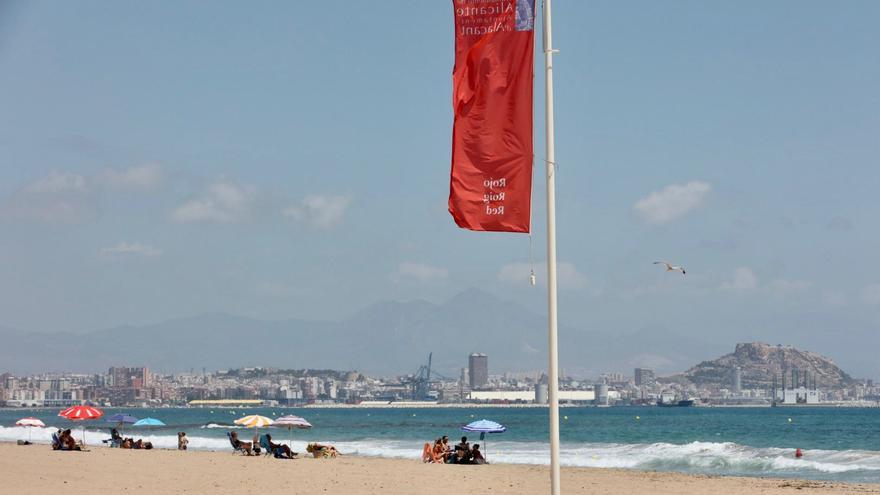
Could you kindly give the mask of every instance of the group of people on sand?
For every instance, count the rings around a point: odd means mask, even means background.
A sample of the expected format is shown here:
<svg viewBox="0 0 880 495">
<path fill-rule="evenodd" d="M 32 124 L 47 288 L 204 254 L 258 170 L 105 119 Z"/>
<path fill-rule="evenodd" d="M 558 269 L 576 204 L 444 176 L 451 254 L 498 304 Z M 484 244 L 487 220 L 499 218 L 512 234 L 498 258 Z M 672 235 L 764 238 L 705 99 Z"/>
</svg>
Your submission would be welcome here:
<svg viewBox="0 0 880 495">
<path fill-rule="evenodd" d="M 116 428 L 111 428 L 111 437 L 109 440 L 110 445 L 113 446 L 125 449 L 137 449 L 150 450 L 154 448 L 152 442 L 141 439 L 135 440 L 132 438 L 124 438 Z"/>
<path fill-rule="evenodd" d="M 237 432 L 233 431 L 229 433 L 230 441 L 234 449 L 240 451 L 244 454 L 249 456 L 254 455 L 260 455 L 264 450 L 278 458 L 294 459 L 299 453 L 293 452 L 288 445 L 275 443 L 269 433 L 263 435 L 255 434 L 251 442 L 243 441 L 239 439 Z"/>
<path fill-rule="evenodd" d="M 422 461 L 426 463 L 449 464 L 469 464 L 473 465 L 488 464 L 480 449 L 480 444 L 475 444 L 471 447 L 466 436 L 463 436 L 460 443 L 453 446 L 449 445 L 448 436 L 444 435 L 434 441 L 433 446 L 429 443 L 425 443 L 423 450 Z"/>
</svg>

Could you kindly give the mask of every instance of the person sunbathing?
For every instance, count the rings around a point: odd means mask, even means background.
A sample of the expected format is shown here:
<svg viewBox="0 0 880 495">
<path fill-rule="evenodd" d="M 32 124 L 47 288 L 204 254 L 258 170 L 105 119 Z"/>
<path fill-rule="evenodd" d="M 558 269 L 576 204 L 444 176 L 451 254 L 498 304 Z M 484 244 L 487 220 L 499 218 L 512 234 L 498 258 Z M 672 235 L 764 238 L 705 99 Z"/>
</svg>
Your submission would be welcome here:
<svg viewBox="0 0 880 495">
<path fill-rule="evenodd" d="M 455 450 L 453 462 L 459 464 L 466 464 L 470 461 L 471 455 L 471 449 L 466 436 L 463 436 L 460 443 L 455 446 Z"/>
<path fill-rule="evenodd" d="M 279 444 L 273 443 L 271 435 L 267 433 L 266 437 L 271 452 L 278 457 L 279 453 L 288 459 L 292 459 L 296 457 L 297 453 L 292 451 L 288 445 L 283 444 Z"/>
<path fill-rule="evenodd" d="M 311 443 L 307 445 L 307 452 L 312 453 L 315 458 L 325 457 L 323 458 L 334 458 L 341 455 L 334 446 L 330 445 L 324 445 L 316 443 Z"/>
<path fill-rule="evenodd" d="M 239 440 L 237 432 L 233 431 L 230 434 L 230 439 L 232 444 L 235 448 L 240 450 L 245 453 L 249 456 L 253 455 L 253 450 L 251 442 L 244 442 Z"/>
<path fill-rule="evenodd" d="M 73 437 L 70 429 L 66 429 L 59 438 L 61 446 L 61 450 L 76 451 L 82 450 L 82 447 Z"/>
<path fill-rule="evenodd" d="M 476 443 L 471 451 L 471 463 L 479 465 L 483 464 L 487 464 L 487 462 L 480 450 L 480 445 Z"/>
<path fill-rule="evenodd" d="M 437 452 L 439 442 L 440 444 L 440 439 L 436 439 L 432 447 L 432 445 L 429 441 L 424 444 L 422 455 L 422 461 L 425 463 L 444 463 L 444 458 L 442 454 Z"/>
<path fill-rule="evenodd" d="M 438 438 L 435 442 L 433 449 L 433 462 L 442 463 L 446 463 L 447 453 L 446 447 L 442 444 L 442 439 Z"/>
</svg>

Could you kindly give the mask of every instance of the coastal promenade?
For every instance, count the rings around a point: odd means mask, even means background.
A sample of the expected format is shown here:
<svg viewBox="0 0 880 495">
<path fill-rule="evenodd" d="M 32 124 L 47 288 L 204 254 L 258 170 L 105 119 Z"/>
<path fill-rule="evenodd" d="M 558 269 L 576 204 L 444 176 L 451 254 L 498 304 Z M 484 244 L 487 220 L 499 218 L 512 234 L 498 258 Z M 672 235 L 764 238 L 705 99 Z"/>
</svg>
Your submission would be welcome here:
<svg viewBox="0 0 880 495">
<path fill-rule="evenodd" d="M 549 476 L 548 467 L 525 465 L 456 466 L 423 464 L 416 460 L 386 459 L 346 456 L 333 460 L 303 459 L 281 460 L 233 455 L 225 451 L 209 452 L 160 450 L 140 451 L 96 447 L 88 452 L 54 452 L 46 445 L 20 446 L 3 442 L 0 446 L 0 471 L 4 476 L 4 484 L 18 495 L 121 493 L 136 492 L 162 494 L 252 494 L 256 493 L 365 494 L 401 495 L 440 490 L 446 493 L 533 494 L 546 493 Z M 817 494 L 880 494 L 880 485 L 864 484 L 845 484 L 820 481 L 721 477 L 608 469 L 562 468 L 563 493 L 620 494 L 648 493 L 655 495 L 718 493 L 729 494 L 791 494 L 807 492 Z"/>
</svg>

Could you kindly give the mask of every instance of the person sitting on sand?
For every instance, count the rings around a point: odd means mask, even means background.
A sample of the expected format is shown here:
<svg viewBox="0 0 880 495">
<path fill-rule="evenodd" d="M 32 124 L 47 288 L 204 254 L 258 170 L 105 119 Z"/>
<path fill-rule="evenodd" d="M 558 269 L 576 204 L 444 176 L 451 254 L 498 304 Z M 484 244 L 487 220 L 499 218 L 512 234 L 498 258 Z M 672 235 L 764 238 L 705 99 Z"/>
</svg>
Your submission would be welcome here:
<svg viewBox="0 0 880 495">
<path fill-rule="evenodd" d="M 178 435 L 178 450 L 187 450 L 188 439 L 185 432 L 179 432 Z"/>
<path fill-rule="evenodd" d="M 244 442 L 239 440 L 237 432 L 233 431 L 230 434 L 230 439 L 233 446 L 237 449 L 241 450 L 249 456 L 253 455 L 252 443 L 248 442 Z"/>
<path fill-rule="evenodd" d="M 479 465 L 483 464 L 487 464 L 487 462 L 482 454 L 480 450 L 480 444 L 475 444 L 471 452 L 471 463 Z"/>
<path fill-rule="evenodd" d="M 468 463 L 471 457 L 471 449 L 466 436 L 463 436 L 460 443 L 455 446 L 455 456 L 454 463 L 460 464 L 464 464 Z"/>
<path fill-rule="evenodd" d="M 62 434 L 62 430 L 58 429 L 57 432 L 52 435 L 52 449 L 55 450 L 59 450 L 63 447 L 62 446 L 60 439 Z"/>
<path fill-rule="evenodd" d="M 307 445 L 307 451 L 312 454 L 316 458 L 334 458 L 341 454 L 337 451 L 335 447 L 331 445 L 324 445 L 317 443 L 311 443 Z"/>
<path fill-rule="evenodd" d="M 61 445 L 61 450 L 76 451 L 82 450 L 81 446 L 73 437 L 70 429 L 66 429 L 59 438 Z"/>
<path fill-rule="evenodd" d="M 438 438 L 435 442 L 433 449 L 433 456 L 434 462 L 441 463 L 445 463 L 447 456 L 447 452 L 442 442 L 442 438 Z"/>
<path fill-rule="evenodd" d="M 297 455 L 297 453 L 292 451 L 288 445 L 283 444 L 279 444 L 273 443 L 271 435 L 267 433 L 266 437 L 271 452 L 277 456 L 278 451 L 285 457 L 289 459 L 294 459 Z"/>
<path fill-rule="evenodd" d="M 430 463 L 434 462 L 433 449 L 430 442 L 426 442 L 423 447 L 422 458 L 422 463 Z"/>
<path fill-rule="evenodd" d="M 441 438 L 442 443 L 446 454 L 444 458 L 447 463 L 451 462 L 451 459 L 453 452 L 452 446 L 449 445 L 449 438 L 447 435 L 443 435 Z"/>
</svg>

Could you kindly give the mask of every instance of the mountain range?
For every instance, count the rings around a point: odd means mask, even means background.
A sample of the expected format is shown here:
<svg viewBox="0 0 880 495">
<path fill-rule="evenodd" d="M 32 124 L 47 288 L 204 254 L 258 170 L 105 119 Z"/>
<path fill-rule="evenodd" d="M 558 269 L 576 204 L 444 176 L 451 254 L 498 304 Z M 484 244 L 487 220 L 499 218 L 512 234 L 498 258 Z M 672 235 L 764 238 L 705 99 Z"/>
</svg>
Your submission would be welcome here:
<svg viewBox="0 0 880 495">
<path fill-rule="evenodd" d="M 0 327 L 0 371 L 27 373 L 47 371 L 97 372 L 112 366 L 146 366 L 156 371 L 171 372 L 205 368 L 210 370 L 249 366 L 350 369 L 377 375 L 409 374 L 426 362 L 428 353 L 433 352 L 433 368 L 442 375 L 456 377 L 472 351 L 489 354 L 490 373 L 543 370 L 546 366 L 546 317 L 477 289 L 469 289 L 440 304 L 417 300 L 405 302 L 388 301 L 376 303 L 339 320 L 315 321 L 296 319 L 270 321 L 218 313 L 169 320 L 149 325 L 115 327 L 83 334 L 24 332 Z M 594 377 L 605 371 L 631 372 L 632 367 L 653 367 L 660 373 L 678 371 L 708 355 L 722 353 L 725 343 L 708 343 L 675 334 L 667 330 L 642 329 L 629 335 L 562 326 L 560 330 L 560 367 L 569 375 Z"/>
</svg>

